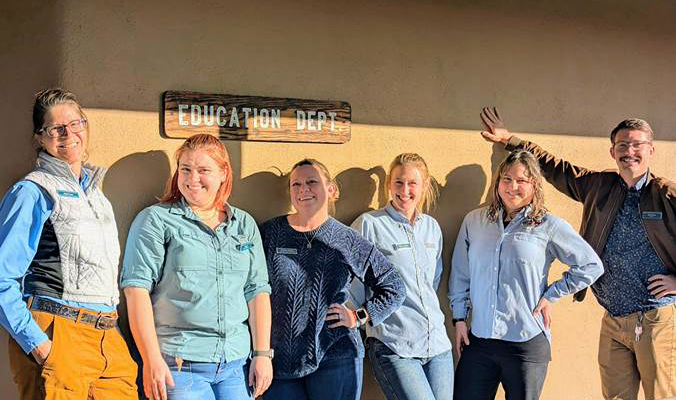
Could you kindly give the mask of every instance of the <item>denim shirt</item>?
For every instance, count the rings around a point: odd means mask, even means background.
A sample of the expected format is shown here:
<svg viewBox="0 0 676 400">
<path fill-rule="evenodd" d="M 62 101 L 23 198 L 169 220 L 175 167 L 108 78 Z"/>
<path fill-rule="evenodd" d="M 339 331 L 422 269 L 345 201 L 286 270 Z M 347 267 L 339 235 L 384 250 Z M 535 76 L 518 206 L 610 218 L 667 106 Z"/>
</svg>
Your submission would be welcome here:
<svg viewBox="0 0 676 400">
<path fill-rule="evenodd" d="M 455 318 L 465 318 L 471 305 L 472 313 L 471 329 L 474 336 L 516 342 L 524 342 L 543 332 L 551 342 L 551 332 L 544 327 L 544 322 L 541 312 L 536 317 L 532 313 L 542 296 L 553 302 L 566 295 L 574 293 L 592 284 L 603 272 L 602 264 L 597 254 L 565 220 L 548 212 L 538 226 L 524 225 L 524 218 L 530 207 L 524 208 L 504 229 L 502 212 L 496 222 L 488 220 L 488 207 L 472 210 L 465 218 L 457 238 L 452 260 L 452 270 L 449 282 L 449 297 Z M 554 258 L 570 266 L 560 279 L 548 285 L 548 273 Z"/>
<path fill-rule="evenodd" d="M 373 243 L 388 259 L 395 267 L 404 281 L 407 295 L 402 306 L 377 326 L 366 325 L 367 336 L 377 338 L 400 357 L 415 357 L 426 358 L 435 356 L 451 349 L 451 345 L 444 323 L 444 316 L 440 308 L 437 292 L 443 268 L 441 255 L 443 242 L 442 233 L 437 221 L 428 215 L 419 213 L 413 224 L 390 204 L 384 208 L 363 214 L 353 222 L 352 227 Z M 354 280 L 350 291 L 358 306 L 362 303 L 365 295 L 370 297 L 370 292 L 359 280 Z"/>
<path fill-rule="evenodd" d="M 226 361 L 247 357 L 250 350 L 250 336 L 247 321 L 249 315 L 247 302 L 261 292 L 270 292 L 267 271 L 260 234 L 253 218 L 248 213 L 230 206 L 226 221 L 213 230 L 202 223 L 185 201 L 176 203 L 158 203 L 141 211 L 130 228 L 123 264 L 121 287 L 141 287 L 149 290 L 154 313 L 155 326 L 161 351 L 170 356 L 177 356 L 191 361 L 218 362 L 225 356 Z"/>
</svg>

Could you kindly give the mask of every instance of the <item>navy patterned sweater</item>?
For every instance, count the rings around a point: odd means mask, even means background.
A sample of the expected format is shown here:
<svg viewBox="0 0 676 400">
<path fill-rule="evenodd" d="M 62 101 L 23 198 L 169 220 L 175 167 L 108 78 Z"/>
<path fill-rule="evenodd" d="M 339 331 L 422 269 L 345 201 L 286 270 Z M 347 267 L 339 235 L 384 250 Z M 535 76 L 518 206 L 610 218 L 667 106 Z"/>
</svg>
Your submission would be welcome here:
<svg viewBox="0 0 676 400">
<path fill-rule="evenodd" d="M 275 378 L 288 379 L 302 377 L 314 372 L 322 360 L 364 357 L 364 350 L 358 330 L 343 327 L 331 328 L 324 321 L 330 303 L 344 303 L 349 297 L 348 290 L 354 276 L 372 290 L 373 296 L 363 305 L 369 314 L 373 325 L 379 324 L 401 305 L 405 297 L 405 287 L 398 273 L 387 259 L 369 242 L 353 230 L 331 217 L 315 230 L 308 232 L 298 232 L 290 226 L 285 215 L 269 220 L 261 226 L 261 231 L 271 285 L 272 320 L 271 345 L 275 350 L 273 365 Z"/>
</svg>

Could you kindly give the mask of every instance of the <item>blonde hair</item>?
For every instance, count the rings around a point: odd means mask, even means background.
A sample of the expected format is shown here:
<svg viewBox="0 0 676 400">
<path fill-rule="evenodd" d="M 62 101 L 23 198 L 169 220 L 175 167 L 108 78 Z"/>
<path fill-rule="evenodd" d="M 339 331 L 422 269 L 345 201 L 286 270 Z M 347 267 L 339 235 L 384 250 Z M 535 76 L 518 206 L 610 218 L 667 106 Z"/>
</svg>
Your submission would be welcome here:
<svg viewBox="0 0 676 400">
<path fill-rule="evenodd" d="M 438 186 L 436 180 L 430 176 L 428 166 L 422 157 L 416 153 L 402 153 L 395 157 L 390 164 L 388 173 L 386 179 L 386 184 L 388 196 L 388 199 L 391 200 L 391 195 L 389 190 L 392 178 L 392 173 L 396 167 L 407 165 L 412 165 L 420 171 L 424 182 L 425 187 L 422 194 L 421 199 L 416 205 L 417 210 L 420 212 L 428 212 L 435 208 L 439 193 Z"/>
<path fill-rule="evenodd" d="M 335 191 L 328 199 L 328 211 L 331 216 L 335 216 L 335 202 L 339 199 L 340 193 L 338 184 L 332 177 L 326 166 L 322 163 L 315 159 L 310 158 L 306 158 L 294 164 L 287 176 L 287 190 L 290 190 L 290 183 L 291 175 L 296 168 L 303 166 L 312 166 L 316 168 L 324 178 L 327 184 L 335 186 Z"/>
<path fill-rule="evenodd" d="M 488 216 L 489 220 L 495 222 L 501 210 L 506 210 L 498 191 L 500 181 L 505 174 L 510 168 L 518 163 L 524 166 L 534 188 L 534 195 L 530 205 L 530 210 L 525 219 L 524 223 L 528 225 L 539 225 L 547 212 L 544 202 L 543 179 L 538 161 L 533 154 L 527 151 L 519 150 L 511 153 L 503 160 L 498 169 L 492 190 L 493 198 L 488 210 Z"/>
</svg>

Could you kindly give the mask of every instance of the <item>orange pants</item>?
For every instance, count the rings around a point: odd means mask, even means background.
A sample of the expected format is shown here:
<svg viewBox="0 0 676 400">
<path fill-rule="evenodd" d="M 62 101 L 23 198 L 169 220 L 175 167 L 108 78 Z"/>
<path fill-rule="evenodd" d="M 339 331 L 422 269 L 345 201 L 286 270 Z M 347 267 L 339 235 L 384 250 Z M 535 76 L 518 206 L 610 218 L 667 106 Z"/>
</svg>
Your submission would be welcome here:
<svg viewBox="0 0 676 400">
<path fill-rule="evenodd" d="M 30 353 L 26 354 L 14 340 L 10 338 L 9 349 L 10 366 L 19 390 L 21 400 L 138 400 L 136 383 L 137 367 L 130 355 L 127 346 L 118 329 L 103 330 L 53 314 L 32 310 L 32 314 L 37 323 L 47 334 L 53 342 L 51 350 L 44 364 L 39 366 Z"/>
</svg>

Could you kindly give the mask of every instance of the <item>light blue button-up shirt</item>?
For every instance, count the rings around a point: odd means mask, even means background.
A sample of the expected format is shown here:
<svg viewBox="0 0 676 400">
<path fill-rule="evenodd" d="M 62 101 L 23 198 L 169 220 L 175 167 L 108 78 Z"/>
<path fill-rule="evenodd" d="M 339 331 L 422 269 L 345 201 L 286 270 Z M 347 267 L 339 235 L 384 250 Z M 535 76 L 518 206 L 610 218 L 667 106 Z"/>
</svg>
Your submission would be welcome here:
<svg viewBox="0 0 676 400">
<path fill-rule="evenodd" d="M 444 316 L 440 308 L 436 291 L 439 285 L 443 266 L 441 257 L 443 240 L 441 230 L 436 220 L 428 215 L 419 213 L 413 224 L 390 204 L 384 208 L 363 214 L 353 222 L 352 227 L 373 243 L 388 259 L 395 267 L 403 279 L 407 294 L 402 306 L 376 327 L 366 325 L 367 335 L 378 339 L 401 357 L 431 357 L 452 349 L 444 324 Z M 355 279 L 351 288 L 351 293 L 358 305 L 362 303 L 365 295 L 365 289 L 362 283 Z"/>
<path fill-rule="evenodd" d="M 592 284 L 603 272 L 601 260 L 591 247 L 565 220 L 550 213 L 546 214 L 541 223 L 535 227 L 524 224 L 524 215 L 529 211 L 529 207 L 524 208 L 504 229 L 502 214 L 494 223 L 487 218 L 488 207 L 472 210 L 465 218 L 457 238 L 452 260 L 452 269 L 449 284 L 449 297 L 455 318 L 465 318 L 471 305 L 472 313 L 471 329 L 474 336 L 517 342 L 523 342 L 531 339 L 543 331 L 551 342 L 551 332 L 544 327 L 544 322 L 541 312 L 536 317 L 532 313 L 542 296 L 553 302 L 566 295 L 574 293 Z M 554 258 L 570 266 L 559 280 L 548 285 L 548 273 Z"/>
<path fill-rule="evenodd" d="M 172 204 L 159 203 L 141 211 L 130 228 L 121 276 L 121 287 L 141 287 L 149 290 L 153 307 L 155 326 L 162 353 L 192 361 L 217 362 L 224 356 L 227 361 L 246 357 L 250 350 L 250 335 L 247 322 L 248 314 L 247 302 L 261 292 L 270 292 L 266 265 L 260 234 L 255 221 L 248 213 L 234 207 L 229 207 L 228 219 L 214 230 L 204 225 L 185 201 Z"/>
</svg>

